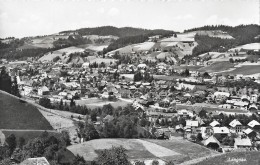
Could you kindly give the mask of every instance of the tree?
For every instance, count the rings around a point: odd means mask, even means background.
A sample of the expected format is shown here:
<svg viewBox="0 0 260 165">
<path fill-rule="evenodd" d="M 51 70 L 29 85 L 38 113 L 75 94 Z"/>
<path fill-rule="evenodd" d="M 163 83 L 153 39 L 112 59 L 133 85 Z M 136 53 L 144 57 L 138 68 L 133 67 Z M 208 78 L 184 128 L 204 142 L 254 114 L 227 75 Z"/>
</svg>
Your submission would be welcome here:
<svg viewBox="0 0 260 165">
<path fill-rule="evenodd" d="M 196 139 L 198 141 L 202 141 L 203 140 L 202 135 L 201 133 L 198 133 Z"/>
<path fill-rule="evenodd" d="M 99 138 L 99 134 L 96 130 L 93 124 L 87 123 L 86 121 L 85 126 L 83 132 L 83 137 L 87 140 L 97 139 Z"/>
<path fill-rule="evenodd" d="M 157 160 L 153 160 L 152 163 L 152 165 L 159 165 L 159 161 Z"/>
<path fill-rule="evenodd" d="M 77 154 L 72 163 L 72 165 L 86 165 L 86 163 L 85 159 L 81 156 L 80 156 Z"/>
<path fill-rule="evenodd" d="M 20 94 L 18 87 L 17 81 L 17 77 L 14 77 L 14 80 L 11 87 L 11 94 L 12 94 L 18 97 L 21 97 Z"/>
<path fill-rule="evenodd" d="M 211 76 L 207 73 L 209 72 L 204 72 L 203 74 L 203 78 L 211 78 Z"/>
<path fill-rule="evenodd" d="M 207 111 L 203 109 L 199 112 L 199 117 L 203 118 L 207 118 Z"/>
<path fill-rule="evenodd" d="M 229 61 L 230 63 L 234 63 L 234 59 L 232 58 L 230 58 Z"/>
<path fill-rule="evenodd" d="M 7 140 L 5 140 L 8 145 L 8 147 L 11 152 L 12 153 L 16 147 L 17 143 L 16 142 L 16 138 L 14 134 L 9 135 L 6 139 Z"/>
<path fill-rule="evenodd" d="M 175 32 L 174 37 L 177 38 L 177 34 Z"/>
<path fill-rule="evenodd" d="M 74 107 L 76 105 L 74 99 L 72 98 L 70 102 L 70 107 Z"/>
<path fill-rule="evenodd" d="M 99 155 L 98 153 L 97 163 L 101 165 L 130 165 L 130 161 L 129 163 L 127 155 L 125 152 L 127 151 L 121 146 L 119 147 L 112 147 L 112 149 L 108 149 L 100 151 Z"/>
<path fill-rule="evenodd" d="M 134 165 L 144 165 L 146 164 L 142 161 L 135 161 Z"/>
<path fill-rule="evenodd" d="M 189 69 L 185 69 L 185 71 L 181 73 L 182 76 L 187 77 L 190 75 Z"/>
<path fill-rule="evenodd" d="M 39 104 L 44 107 L 47 108 L 51 108 L 52 106 L 51 107 L 51 102 L 49 98 L 44 97 L 39 99 Z"/>
<path fill-rule="evenodd" d="M 23 137 L 19 137 L 18 142 L 18 146 L 21 150 L 22 148 L 25 144 L 25 139 Z"/>
<path fill-rule="evenodd" d="M 134 74 L 134 81 L 141 81 L 143 78 L 141 72 L 138 72 Z"/>
</svg>

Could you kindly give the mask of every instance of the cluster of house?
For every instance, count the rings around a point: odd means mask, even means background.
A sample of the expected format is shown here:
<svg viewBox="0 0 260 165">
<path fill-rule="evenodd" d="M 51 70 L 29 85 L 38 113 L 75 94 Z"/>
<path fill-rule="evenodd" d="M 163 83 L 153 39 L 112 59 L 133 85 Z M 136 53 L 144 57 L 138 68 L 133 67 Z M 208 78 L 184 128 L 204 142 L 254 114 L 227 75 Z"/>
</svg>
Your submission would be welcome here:
<svg viewBox="0 0 260 165">
<path fill-rule="evenodd" d="M 197 115 L 190 111 L 184 110 L 178 110 L 176 116 L 185 118 L 185 124 L 179 124 L 174 127 L 166 127 L 156 126 L 156 134 L 157 138 L 175 139 L 177 134 L 178 136 L 182 135 L 182 138 L 186 138 L 192 141 L 196 141 L 199 133 L 201 135 L 200 144 L 213 149 L 217 149 L 221 148 L 223 152 L 230 150 L 239 149 L 243 148 L 244 149 L 255 149 L 260 143 L 260 123 L 255 120 L 250 121 L 247 125 L 243 125 L 239 120 L 235 119 L 230 122 L 228 126 L 221 126 L 220 122 L 214 119 L 210 124 L 206 125 L 201 118 L 197 116 Z M 226 143 L 225 138 L 227 139 L 230 138 L 231 143 Z M 172 119 L 170 115 L 167 119 L 171 121 Z M 152 117 L 153 114 L 149 113 L 148 116 Z M 159 119 L 159 124 L 164 118 Z"/>
</svg>

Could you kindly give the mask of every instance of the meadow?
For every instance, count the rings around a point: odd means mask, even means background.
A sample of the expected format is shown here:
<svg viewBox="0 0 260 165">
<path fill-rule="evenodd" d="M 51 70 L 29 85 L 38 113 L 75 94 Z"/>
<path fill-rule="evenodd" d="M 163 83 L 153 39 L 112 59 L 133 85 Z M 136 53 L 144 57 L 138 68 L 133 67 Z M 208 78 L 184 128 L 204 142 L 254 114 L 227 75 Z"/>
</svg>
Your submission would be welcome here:
<svg viewBox="0 0 260 165">
<path fill-rule="evenodd" d="M 209 158 L 203 161 L 199 162 L 196 164 L 194 165 L 224 165 L 222 164 L 229 165 L 259 165 L 260 163 L 260 152 L 254 151 L 252 152 L 234 152 L 225 154 L 211 158 Z"/>
<path fill-rule="evenodd" d="M 125 148 L 129 159 L 132 160 L 157 159 L 167 161 L 173 160 L 174 163 L 180 163 L 196 158 L 202 157 L 208 155 L 213 155 L 217 154 L 217 153 L 208 149 L 204 147 L 190 142 L 185 140 L 166 140 L 144 139 L 96 139 L 79 144 L 67 147 L 74 155 L 78 154 L 84 157 L 87 161 L 91 161 L 97 158 L 97 155 L 100 150 L 112 148 L 112 146 L 118 147 L 121 146 Z"/>
<path fill-rule="evenodd" d="M 53 128 L 40 112 L 39 112 L 37 108 L 25 102 L 21 101 L 18 99 L 10 96 L 4 93 L 0 92 L 0 129 L 22 129 L 43 130 L 52 130 Z"/>
</svg>

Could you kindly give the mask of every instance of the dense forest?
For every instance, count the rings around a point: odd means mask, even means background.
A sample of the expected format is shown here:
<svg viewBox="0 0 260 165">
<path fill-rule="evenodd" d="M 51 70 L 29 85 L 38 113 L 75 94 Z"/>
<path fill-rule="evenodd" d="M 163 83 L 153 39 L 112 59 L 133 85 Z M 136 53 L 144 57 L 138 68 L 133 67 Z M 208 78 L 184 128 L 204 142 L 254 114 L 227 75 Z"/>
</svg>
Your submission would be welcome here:
<svg viewBox="0 0 260 165">
<path fill-rule="evenodd" d="M 76 32 L 80 35 L 84 36 L 85 35 L 99 35 L 103 36 L 108 35 L 112 35 L 120 37 L 133 36 L 150 34 L 153 33 L 154 35 L 158 34 L 165 35 L 163 34 L 173 33 L 173 31 L 165 30 L 160 29 L 152 30 L 137 28 L 127 27 L 119 28 L 111 26 L 101 26 L 103 27 L 88 28 L 84 28 L 76 30 L 68 31 L 63 31 L 59 33 L 67 33 Z"/>
<path fill-rule="evenodd" d="M 199 45 L 195 48 L 194 49 L 192 55 L 197 56 L 197 55 L 211 51 L 217 51 L 222 52 L 239 45 L 241 45 L 256 42 L 260 42 L 260 39 L 255 37 L 260 34 L 260 26 L 256 25 L 241 25 L 234 27 L 222 25 L 219 25 L 215 26 L 207 26 L 185 30 L 184 32 L 198 31 L 201 30 L 221 30 L 226 32 L 236 39 L 223 39 L 205 36 L 195 36 L 195 40 Z"/>
</svg>

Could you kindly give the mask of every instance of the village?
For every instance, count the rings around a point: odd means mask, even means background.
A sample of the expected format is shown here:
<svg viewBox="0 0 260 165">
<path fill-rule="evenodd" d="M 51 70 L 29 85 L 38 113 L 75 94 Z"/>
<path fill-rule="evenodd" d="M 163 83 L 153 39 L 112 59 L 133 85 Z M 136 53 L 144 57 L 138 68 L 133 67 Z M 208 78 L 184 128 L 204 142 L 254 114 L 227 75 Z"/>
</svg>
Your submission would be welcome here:
<svg viewBox="0 0 260 165">
<path fill-rule="evenodd" d="M 109 104 L 119 107 L 132 106 L 138 113 L 140 118 L 145 118 L 150 124 L 143 124 L 143 128 L 151 133 L 155 139 L 188 139 L 188 140 L 224 153 L 239 150 L 258 150 L 260 147 L 260 125 L 259 121 L 260 103 L 260 82 L 259 75 L 254 75 L 250 76 L 241 74 L 233 75 L 223 75 L 215 73 L 201 72 L 196 69 L 192 69 L 192 67 L 209 65 L 210 58 L 203 58 L 203 56 L 194 58 L 183 58 L 180 61 L 177 54 L 172 54 L 170 50 L 155 50 L 148 52 L 132 51 L 128 54 L 116 51 L 112 54 L 108 53 L 102 56 L 96 54 L 88 57 L 87 62 L 81 63 L 63 63 L 59 61 L 41 61 L 37 60 L 9 62 L 2 60 L 3 65 L 13 79 L 18 85 L 21 97 L 41 105 L 47 108 L 52 108 L 48 105 L 59 104 L 85 106 L 93 109 Z M 102 126 L 106 122 L 114 119 L 112 115 L 108 115 L 103 118 L 97 116 L 95 120 L 89 120 L 97 127 Z M 231 55 L 246 54 L 247 50 L 242 49 L 223 53 Z M 245 61 L 236 59 L 235 63 L 240 64 L 246 63 Z M 47 98 L 48 103 L 44 102 Z"/>
</svg>

